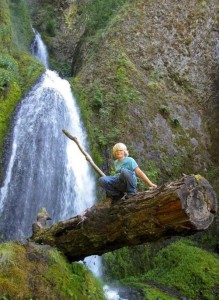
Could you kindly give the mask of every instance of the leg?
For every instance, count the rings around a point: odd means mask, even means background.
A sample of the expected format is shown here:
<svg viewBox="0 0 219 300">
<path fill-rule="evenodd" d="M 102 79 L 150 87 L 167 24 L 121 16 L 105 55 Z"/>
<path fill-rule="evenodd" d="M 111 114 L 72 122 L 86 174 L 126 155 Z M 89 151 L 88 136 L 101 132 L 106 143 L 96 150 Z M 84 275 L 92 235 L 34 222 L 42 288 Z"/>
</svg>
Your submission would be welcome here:
<svg viewBox="0 0 219 300">
<path fill-rule="evenodd" d="M 137 181 L 136 177 L 133 173 L 132 171 L 126 169 L 122 169 L 122 170 L 119 177 L 120 182 L 120 186 L 124 189 L 122 189 L 123 192 L 127 192 L 128 194 L 132 194 L 136 193 Z"/>
<path fill-rule="evenodd" d="M 117 196 L 121 195 L 121 191 L 122 190 L 118 189 L 119 185 L 119 176 L 103 176 L 99 178 L 99 185 L 100 185 L 102 189 L 104 189 L 109 196 Z"/>
</svg>

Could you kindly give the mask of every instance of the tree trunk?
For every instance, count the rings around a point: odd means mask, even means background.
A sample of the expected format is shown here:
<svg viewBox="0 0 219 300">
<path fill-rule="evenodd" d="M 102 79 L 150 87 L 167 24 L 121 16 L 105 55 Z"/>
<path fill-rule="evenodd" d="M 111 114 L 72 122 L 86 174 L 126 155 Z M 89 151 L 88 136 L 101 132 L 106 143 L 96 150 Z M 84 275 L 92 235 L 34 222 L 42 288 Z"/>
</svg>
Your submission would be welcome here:
<svg viewBox="0 0 219 300">
<path fill-rule="evenodd" d="M 78 215 L 70 219 L 55 224 L 48 228 L 39 228 L 39 230 L 35 230 L 30 240 L 40 243 L 51 245 L 56 247 L 65 254 L 70 261 L 75 261 L 94 254 L 100 255 L 106 252 L 111 251 L 126 246 L 130 246 L 155 241 L 161 238 L 167 238 L 174 235 L 185 235 L 193 233 L 198 230 L 204 230 L 208 228 L 212 222 L 217 209 L 217 200 L 216 195 L 208 181 L 199 175 L 190 175 L 152 190 L 138 193 L 127 200 L 121 200 L 114 202 L 109 198 L 86 210 L 82 215 Z"/>
</svg>

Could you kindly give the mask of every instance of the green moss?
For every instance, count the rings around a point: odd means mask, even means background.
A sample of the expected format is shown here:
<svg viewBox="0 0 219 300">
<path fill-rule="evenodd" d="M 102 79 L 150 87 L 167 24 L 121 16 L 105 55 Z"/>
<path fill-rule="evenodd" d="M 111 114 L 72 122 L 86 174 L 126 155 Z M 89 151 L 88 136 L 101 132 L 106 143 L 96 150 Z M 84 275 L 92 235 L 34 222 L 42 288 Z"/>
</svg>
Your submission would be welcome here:
<svg viewBox="0 0 219 300">
<path fill-rule="evenodd" d="M 181 124 L 180 123 L 179 119 L 172 116 L 171 113 L 170 109 L 167 105 L 164 104 L 160 105 L 160 106 L 159 110 L 162 116 L 169 121 L 170 125 L 172 125 L 173 127 L 177 127 Z"/>
<path fill-rule="evenodd" d="M 126 284 L 128 284 L 139 290 L 141 290 L 141 294 L 142 293 L 144 298 L 141 299 L 154 300 L 175 300 L 180 299 L 177 294 L 177 292 L 175 296 L 174 297 L 173 292 L 168 295 L 168 291 L 163 287 L 163 292 L 154 282 L 154 286 L 151 282 L 151 285 L 144 282 L 138 282 L 140 281 L 133 279 L 135 278 L 129 278 L 126 282 Z"/>
<path fill-rule="evenodd" d="M 182 238 L 180 240 L 173 242 L 167 246 L 155 251 L 156 245 L 141 246 L 137 246 L 130 248 L 123 248 L 110 253 L 104 254 L 103 258 L 104 262 L 104 272 L 106 272 L 106 281 L 118 281 L 124 285 L 132 286 L 141 291 L 145 295 L 145 299 L 155 300 L 156 299 L 178 299 L 182 297 L 187 297 L 191 300 L 200 299 L 217 299 L 219 295 L 219 257 L 196 246 L 196 244 L 190 240 Z M 154 255 L 153 251 L 158 252 Z"/>
<path fill-rule="evenodd" d="M 101 284 L 86 268 L 83 264 L 77 263 L 69 264 L 61 254 L 56 250 L 46 246 L 42 247 L 34 244 L 30 244 L 25 246 L 20 243 L 9 243 L 0 245 L 0 299 L 35 299 L 36 294 L 38 299 L 60 299 L 103 300 L 105 299 Z"/>
<path fill-rule="evenodd" d="M 31 25 L 31 21 L 25 0 L 10 0 L 9 3 L 10 13 L 10 17 L 12 29 L 12 33 L 13 47 L 20 51 L 28 51 L 32 38 L 33 40 L 34 34 Z"/>
<path fill-rule="evenodd" d="M 55 18 L 52 17 L 48 19 L 46 26 L 46 32 L 50 35 L 48 36 L 54 37 L 56 34 L 56 22 Z"/>
<path fill-rule="evenodd" d="M 74 90 L 80 106 L 82 114 L 88 133 L 93 157 L 98 164 L 102 163 L 101 153 L 105 152 L 108 148 L 119 140 L 121 140 L 125 129 L 121 128 L 122 120 L 127 117 L 126 114 L 128 105 L 134 103 L 142 103 L 142 99 L 141 94 L 135 86 L 131 79 L 134 71 L 137 80 L 138 77 L 137 72 L 133 63 L 131 62 L 126 54 L 118 49 L 117 57 L 112 57 L 112 61 L 108 62 L 111 67 L 109 78 L 96 79 L 90 82 L 86 86 L 82 84 L 80 74 L 73 81 L 73 90 Z"/>
<path fill-rule="evenodd" d="M 20 298 L 20 299 L 31 296 L 29 292 L 27 287 L 28 277 L 27 272 L 21 267 L 25 260 L 25 249 L 21 245 L 14 243 L 10 243 L 6 244 L 1 244 L 0 247 L 1 260 L 0 263 L 1 266 L 0 271 L 0 294 L 1 298 L 5 297 L 7 299 L 13 299 Z"/>
<path fill-rule="evenodd" d="M 69 9 L 65 15 L 65 21 L 67 28 L 70 28 L 72 23 L 72 19 L 73 21 L 76 17 L 77 19 L 78 8 L 78 4 L 76 3 L 71 3 L 69 7 Z"/>
<path fill-rule="evenodd" d="M 141 98 L 141 94 L 134 86 L 129 78 L 128 71 L 124 65 L 122 64 L 123 60 L 122 61 L 118 61 L 118 65 L 117 70 L 115 76 L 114 86 L 115 88 L 116 99 L 118 99 L 120 103 L 121 106 L 123 101 L 125 103 L 132 102 L 140 102 L 144 101 Z"/>
<path fill-rule="evenodd" d="M 113 16 L 117 14 L 118 9 L 125 3 L 130 1 L 126 0 L 110 0 L 106 1 L 102 0 L 95 0 L 97 1 L 88 0 L 86 6 L 81 6 L 81 13 L 83 18 L 86 18 L 86 34 L 89 36 L 93 35 L 99 30 L 105 28 L 108 23 Z"/>
<path fill-rule="evenodd" d="M 69 297 L 76 300 L 79 299 L 89 299 L 93 300 L 97 299 L 104 299 L 101 289 L 102 289 L 101 285 L 97 279 L 87 270 L 83 264 L 79 263 L 67 264 L 65 259 L 59 253 L 59 252 L 53 249 L 49 251 L 50 259 L 50 265 L 45 274 L 45 278 L 49 281 L 54 281 L 54 287 L 52 290 L 53 293 L 57 295 L 62 299 L 65 299 Z"/>
<path fill-rule="evenodd" d="M 203 179 L 204 178 L 200 175 L 198 174 L 196 175 L 195 176 L 196 180 L 198 181 Z"/>
<path fill-rule="evenodd" d="M 21 99 L 25 92 L 27 92 L 45 68 L 27 52 L 20 52 L 20 50 L 28 51 L 31 39 L 33 38 L 33 33 L 31 27 L 31 23 L 25 2 L 24 0 L 13 1 L 13 0 L 8 1 L 2 0 L 0 4 L 0 156 L 2 156 L 4 140 L 10 128 L 11 117 L 15 108 Z"/>
<path fill-rule="evenodd" d="M 2 0 L 0 3 L 0 52 L 4 51 L 7 52 L 11 52 L 12 50 L 12 31 L 10 18 L 10 14 L 8 2 L 7 0 Z"/>
<path fill-rule="evenodd" d="M 159 251 L 159 252 L 155 257 L 152 262 L 154 266 L 143 278 L 150 280 L 154 280 L 159 283 L 168 287 L 172 287 L 176 288 L 184 295 L 189 297 L 189 299 L 213 299 L 214 296 L 219 296 L 219 261 L 218 257 L 197 247 L 187 240 L 182 239 Z M 216 295 L 213 294 L 215 290 Z"/>
<path fill-rule="evenodd" d="M 2 155 L 4 142 L 6 136 L 10 128 L 11 123 L 11 117 L 17 105 L 20 101 L 24 93 L 28 91 L 42 72 L 44 68 L 37 60 L 30 55 L 25 53 L 17 53 L 14 57 L 7 55 L 0 55 L 0 155 Z"/>
<path fill-rule="evenodd" d="M 14 57 L 18 63 L 20 80 L 19 81 L 21 88 L 23 94 L 27 92 L 32 86 L 43 72 L 45 71 L 45 68 L 38 60 L 28 53 L 24 52 L 19 52 L 14 55 Z"/>
<path fill-rule="evenodd" d="M 5 137 L 10 127 L 11 116 L 17 104 L 20 100 L 21 96 L 21 89 L 17 83 L 16 82 L 12 82 L 9 87 L 6 95 L 0 96 L 0 154 L 2 154 L 3 149 L 3 145 Z"/>
<path fill-rule="evenodd" d="M 11 55 L 5 54 L 1 55 L 0 56 L 0 68 L 3 68 L 7 70 L 15 73 L 16 75 L 18 71 L 18 64 L 14 58 Z"/>
</svg>

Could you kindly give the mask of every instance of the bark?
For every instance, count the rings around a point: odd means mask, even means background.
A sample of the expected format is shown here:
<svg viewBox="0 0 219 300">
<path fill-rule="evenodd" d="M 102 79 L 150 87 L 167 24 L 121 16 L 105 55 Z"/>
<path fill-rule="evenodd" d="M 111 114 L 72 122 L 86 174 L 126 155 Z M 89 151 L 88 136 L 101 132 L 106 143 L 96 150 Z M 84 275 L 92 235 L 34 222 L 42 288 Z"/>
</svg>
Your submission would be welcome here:
<svg viewBox="0 0 219 300">
<path fill-rule="evenodd" d="M 100 202 L 85 211 L 82 215 L 78 215 L 70 219 L 55 224 L 48 228 L 39 228 L 30 239 L 36 242 L 50 245 L 56 247 L 65 254 L 70 261 L 82 259 L 87 256 L 96 254 L 98 255 L 126 246 L 130 246 L 155 241 L 162 238 L 167 238 L 174 235 L 185 235 L 194 233 L 195 231 L 207 229 L 213 221 L 217 208 L 217 200 L 215 192 L 207 180 L 199 175 L 186 175 L 180 179 L 152 190 L 137 193 L 135 196 L 126 200 L 121 200 L 114 202 L 110 199 Z"/>
<path fill-rule="evenodd" d="M 99 168 L 94 162 L 90 155 L 83 149 L 79 142 L 77 138 L 71 135 L 67 130 L 64 129 L 62 130 L 65 135 L 70 139 L 74 141 L 77 145 L 79 149 L 85 157 L 86 159 L 91 165 L 97 173 L 101 176 L 106 176 Z"/>
</svg>

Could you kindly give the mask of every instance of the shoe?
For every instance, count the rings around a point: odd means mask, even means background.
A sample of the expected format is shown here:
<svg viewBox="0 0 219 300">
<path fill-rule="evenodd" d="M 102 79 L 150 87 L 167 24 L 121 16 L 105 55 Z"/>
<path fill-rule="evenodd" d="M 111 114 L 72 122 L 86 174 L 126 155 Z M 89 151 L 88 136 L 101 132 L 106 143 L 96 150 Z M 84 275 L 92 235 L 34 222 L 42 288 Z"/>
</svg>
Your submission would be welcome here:
<svg viewBox="0 0 219 300">
<path fill-rule="evenodd" d="M 120 193 L 122 194 L 112 196 L 112 199 L 113 201 L 117 201 L 123 198 L 124 194 L 125 193 Z"/>
<path fill-rule="evenodd" d="M 132 197 L 136 195 L 136 193 L 128 193 L 123 197 L 126 199 L 132 198 Z"/>
</svg>

